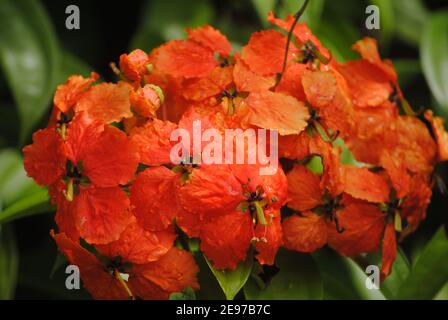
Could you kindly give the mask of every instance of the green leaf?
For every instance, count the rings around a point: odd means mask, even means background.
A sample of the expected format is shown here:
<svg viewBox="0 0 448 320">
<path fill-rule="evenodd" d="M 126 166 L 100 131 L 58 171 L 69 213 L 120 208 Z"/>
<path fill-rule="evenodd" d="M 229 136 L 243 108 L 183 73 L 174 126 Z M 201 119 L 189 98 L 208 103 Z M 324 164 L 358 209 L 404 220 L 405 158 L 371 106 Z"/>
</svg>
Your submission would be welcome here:
<svg viewBox="0 0 448 320">
<path fill-rule="evenodd" d="M 408 276 L 401 287 L 397 296 L 398 299 L 433 299 L 446 283 L 448 279 L 448 239 L 445 231 L 443 227 L 440 228 L 425 247 L 419 256 L 409 275 Z"/>
<path fill-rule="evenodd" d="M 437 13 L 430 17 L 424 28 L 423 34 L 420 45 L 421 57 L 423 72 L 433 95 L 440 106 L 444 108 L 445 114 L 448 114 L 448 11 L 443 11 Z"/>
<path fill-rule="evenodd" d="M 410 273 L 410 264 L 407 258 L 402 249 L 398 247 L 396 259 L 392 267 L 392 271 L 390 275 L 380 284 L 380 289 L 387 299 L 394 299 L 397 295 L 401 287 L 406 280 Z M 381 253 L 370 253 L 365 256 L 363 265 L 364 269 L 367 265 L 374 265 L 381 266 Z"/>
<path fill-rule="evenodd" d="M 14 149 L 4 149 L 0 151 L 0 209 L 6 207 L 26 194 L 31 194 L 43 188 L 38 187 L 31 178 L 27 177 L 23 167 L 22 159 L 18 151 Z"/>
<path fill-rule="evenodd" d="M 323 279 L 324 289 L 324 299 L 350 299 L 381 300 L 386 299 L 380 290 L 370 290 L 366 288 L 366 282 L 367 276 L 364 271 L 352 259 L 337 255 L 334 251 L 327 248 L 325 248 L 316 252 L 312 255 L 317 264 Z"/>
<path fill-rule="evenodd" d="M 278 300 L 300 300 L 323 299 L 323 282 L 318 267 L 310 255 L 284 250 L 280 250 L 277 255 L 276 260 L 276 265 L 280 270 L 263 289 L 252 279 L 249 280 L 244 288 L 246 299 L 253 300 L 265 299 L 269 300 L 273 299 Z"/>
<path fill-rule="evenodd" d="M 418 46 L 424 25 L 427 18 L 429 14 L 428 11 L 423 4 L 422 0 L 396 0 L 390 1 L 393 6 L 395 21 L 399 22 L 395 26 L 396 33 L 401 39 L 414 46 Z"/>
<path fill-rule="evenodd" d="M 39 189 L 38 191 L 28 195 L 15 202 L 0 213 L 0 224 L 11 221 L 21 218 L 43 213 L 51 212 L 54 211 L 54 207 L 50 204 L 48 195 L 47 190 L 43 189 Z"/>
<path fill-rule="evenodd" d="M 169 299 L 172 300 L 196 300 L 195 292 L 194 291 L 191 287 L 187 287 L 181 292 L 175 292 L 170 295 Z"/>
<path fill-rule="evenodd" d="M 59 58 L 57 42 L 54 32 L 45 11 L 38 1 L 28 0 L 3 0 L 0 9 L 0 62 L 1 68 L 5 75 L 17 106 L 21 120 L 20 143 L 24 143 L 28 135 L 47 109 L 56 84 L 57 71 L 59 66 Z"/>
<path fill-rule="evenodd" d="M 11 221 L 18 218 L 34 214 L 47 212 L 52 209 L 49 203 L 46 189 L 36 185 L 31 178 L 27 177 L 23 167 L 22 158 L 16 150 L 12 149 L 5 149 L 0 151 L 0 223 Z"/>
<path fill-rule="evenodd" d="M 339 17 L 331 17 L 332 21 L 323 20 L 320 25 L 319 30 L 315 33 L 320 39 L 323 45 L 331 51 L 333 58 L 340 62 L 355 59 L 359 57 L 355 51 L 351 49 L 352 45 L 360 38 L 360 34 L 351 23 L 347 22 L 347 19 Z M 338 28 L 334 28 L 336 24 Z"/>
<path fill-rule="evenodd" d="M 11 226 L 7 225 L 0 225 L 0 300 L 11 299 L 14 297 L 14 293 L 16 285 L 17 278 L 18 264 L 18 255 L 15 237 Z"/>
<path fill-rule="evenodd" d="M 274 8 L 276 4 L 276 0 L 252 0 L 252 3 L 259 17 L 261 22 L 266 26 L 269 24 L 266 18 L 269 12 L 270 11 L 274 11 Z"/>
<path fill-rule="evenodd" d="M 246 258 L 246 260 L 240 263 L 235 270 L 225 270 L 221 271 L 214 268 L 209 260 L 204 257 L 209 267 L 216 278 L 223 291 L 225 295 L 227 300 L 233 300 L 234 298 L 245 284 L 247 281 L 251 272 L 253 264 L 253 254 L 249 253 Z"/>
</svg>

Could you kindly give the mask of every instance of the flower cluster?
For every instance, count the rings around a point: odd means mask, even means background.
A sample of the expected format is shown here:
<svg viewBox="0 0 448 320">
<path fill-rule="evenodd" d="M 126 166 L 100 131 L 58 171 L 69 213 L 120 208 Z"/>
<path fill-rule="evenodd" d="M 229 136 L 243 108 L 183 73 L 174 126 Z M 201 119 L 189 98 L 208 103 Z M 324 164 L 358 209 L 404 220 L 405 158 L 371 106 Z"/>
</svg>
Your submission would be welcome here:
<svg viewBox="0 0 448 320">
<path fill-rule="evenodd" d="M 434 168 L 437 163 L 448 159 L 448 135 L 444 130 L 442 120 L 427 110 L 422 116 L 413 114 L 401 91 L 391 62 L 380 58 L 375 40 L 368 38 L 358 41 L 353 47 L 362 56 L 358 60 L 338 63 L 304 24 L 295 24 L 292 15 L 281 21 L 270 12 L 268 20 L 282 31 L 293 31 L 290 46 L 284 32 L 271 29 L 254 33 L 239 53 L 233 52 L 226 37 L 209 25 L 187 31 L 188 39 L 169 41 L 148 54 L 138 49 L 120 57 L 119 68 L 114 68 L 121 79 L 116 83 L 96 83 L 99 76 L 93 72 L 89 78 L 73 75 L 56 90 L 51 118 L 47 128 L 34 132 L 32 144 L 24 148 L 26 172 L 40 185 L 47 186 L 52 202 L 57 206 L 56 221 L 59 233 L 51 232 L 59 248 L 71 263 L 78 265 L 86 289 L 97 299 L 164 299 L 187 288 L 198 289 L 197 268 L 193 255 L 181 244 L 194 238 L 199 240 L 201 251 L 216 269 L 235 269 L 253 247 L 258 263 L 272 265 L 279 247 L 302 252 L 312 252 L 327 244 L 341 255 L 350 256 L 382 250 L 382 276 L 389 275 L 396 255 L 397 241 L 414 231 L 426 215 L 434 179 Z M 253 128 L 279 132 L 278 149 L 282 167 L 269 175 L 260 175 L 260 161 L 250 164 L 171 162 L 170 153 L 174 145 L 170 135 L 176 128 L 193 132 L 193 122 L 201 120 L 202 130 L 213 128 L 220 130 Z M 353 164 L 344 163 L 341 158 L 341 140 L 357 161 Z M 309 164 L 312 159 L 320 160 L 322 170 L 313 170 Z M 246 146 L 245 157 L 257 151 Z M 222 147 L 234 150 L 235 143 Z"/>
</svg>

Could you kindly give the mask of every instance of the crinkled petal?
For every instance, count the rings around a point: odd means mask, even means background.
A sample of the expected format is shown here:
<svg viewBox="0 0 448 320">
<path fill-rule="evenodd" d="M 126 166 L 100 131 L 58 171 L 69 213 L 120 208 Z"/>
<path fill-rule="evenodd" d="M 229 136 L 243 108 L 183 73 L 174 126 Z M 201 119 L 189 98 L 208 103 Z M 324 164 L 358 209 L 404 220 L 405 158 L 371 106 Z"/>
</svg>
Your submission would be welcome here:
<svg viewBox="0 0 448 320">
<path fill-rule="evenodd" d="M 278 130 L 280 135 L 298 134 L 306 128 L 309 117 L 309 113 L 303 102 L 298 101 L 293 97 L 280 93 L 276 93 L 269 91 L 251 93 L 246 100 L 246 102 L 251 111 L 249 122 L 254 125 L 263 128 L 273 130 Z"/>
<path fill-rule="evenodd" d="M 106 244 L 119 239 L 121 234 L 132 220 L 132 215 L 130 209 L 130 201 L 126 194 L 118 187 L 97 189 L 93 185 L 86 188 L 80 187 L 79 194 L 74 197 L 73 204 L 73 213 L 75 217 L 75 223 L 80 234 L 88 243 L 97 244 Z"/>
<path fill-rule="evenodd" d="M 223 57 L 227 57 L 231 50 L 231 45 L 227 38 L 219 31 L 208 25 L 203 26 L 198 28 L 186 30 L 188 34 L 188 39 L 194 41 L 207 48 L 217 53 Z"/>
<path fill-rule="evenodd" d="M 174 77 L 183 77 L 188 78 L 203 77 L 210 73 L 218 63 L 214 58 L 213 51 L 193 41 L 172 40 L 161 46 L 158 51 L 158 55 L 154 66 L 161 71 Z"/>
<path fill-rule="evenodd" d="M 62 139 L 56 130 L 51 128 L 36 131 L 33 135 L 33 144 L 27 146 L 23 149 L 24 157 L 24 166 L 28 176 L 32 177 L 36 182 L 38 184 L 42 186 L 49 186 L 62 176 L 65 171 L 66 161 L 66 150 Z"/>
<path fill-rule="evenodd" d="M 388 223 L 385 229 L 384 236 L 382 243 L 382 256 L 381 277 L 383 280 L 390 274 L 392 270 L 392 266 L 396 258 L 397 249 L 395 229 L 393 223 Z"/>
<path fill-rule="evenodd" d="M 390 189 L 386 178 L 378 173 L 375 173 L 366 168 L 361 168 L 353 166 L 344 166 L 345 178 L 345 182 L 344 191 L 349 194 L 354 198 L 376 203 L 387 202 L 389 198 Z"/>
<path fill-rule="evenodd" d="M 185 288 L 190 287 L 194 290 L 199 290 L 199 285 L 196 276 L 199 270 L 192 255 L 188 252 L 177 248 L 173 248 L 158 260 L 150 263 L 139 265 L 135 265 L 129 278 L 129 286 L 134 295 L 143 299 L 168 299 L 171 293 L 178 292 L 182 292 Z"/>
<path fill-rule="evenodd" d="M 129 94 L 131 89 L 130 85 L 124 82 L 119 82 L 118 84 L 110 83 L 103 83 L 93 86 L 86 92 L 83 95 L 78 101 L 75 107 L 76 112 L 85 111 L 93 118 L 100 120 L 106 123 L 119 122 L 124 118 L 128 118 L 132 116 L 130 105 Z"/>
<path fill-rule="evenodd" d="M 288 207 L 301 212 L 310 210 L 322 203 L 322 192 L 320 188 L 320 177 L 304 166 L 304 165 L 298 164 L 294 166 L 292 171 L 288 173 L 287 177 L 288 183 L 288 192 L 289 198 Z"/>
<path fill-rule="evenodd" d="M 233 212 L 219 216 L 203 225 L 200 236 L 201 241 L 200 248 L 208 259 L 212 261 L 214 267 L 218 269 L 235 269 L 239 263 L 245 259 L 253 236 L 253 230 L 251 218 L 248 212 L 243 213 L 235 211 Z"/>
<path fill-rule="evenodd" d="M 180 183 L 180 177 L 172 171 L 165 167 L 148 168 L 144 171 L 139 173 L 136 179 L 130 189 L 130 194 L 131 203 L 134 208 L 135 214 L 140 224 L 147 230 L 153 231 L 158 230 L 164 230 L 170 225 L 178 210 L 177 205 L 176 193 L 177 191 L 175 187 L 176 183 Z"/>
<path fill-rule="evenodd" d="M 327 242 L 327 233 L 325 221 L 322 216 L 319 216 L 311 212 L 304 212 L 302 216 L 295 215 L 285 218 L 282 223 L 284 241 L 284 245 L 286 249 L 309 253 L 314 251 L 324 246 Z"/>
<path fill-rule="evenodd" d="M 241 56 L 244 62 L 248 65 L 251 70 L 257 74 L 265 76 L 271 76 L 281 72 L 282 70 L 283 62 L 285 54 L 286 40 L 286 36 L 274 30 L 266 30 L 258 32 L 252 34 L 247 45 L 243 47 Z M 294 51 L 294 47 L 290 45 L 290 49 L 288 53 L 288 62 L 293 58 Z"/>
<path fill-rule="evenodd" d="M 165 230 L 153 232 L 144 230 L 134 219 L 125 229 L 118 240 L 105 245 L 97 245 L 96 248 L 102 255 L 113 258 L 114 257 L 120 256 L 124 261 L 139 264 L 143 264 L 158 260 L 170 250 L 176 237 L 174 232 L 174 228 L 168 228 Z"/>
</svg>

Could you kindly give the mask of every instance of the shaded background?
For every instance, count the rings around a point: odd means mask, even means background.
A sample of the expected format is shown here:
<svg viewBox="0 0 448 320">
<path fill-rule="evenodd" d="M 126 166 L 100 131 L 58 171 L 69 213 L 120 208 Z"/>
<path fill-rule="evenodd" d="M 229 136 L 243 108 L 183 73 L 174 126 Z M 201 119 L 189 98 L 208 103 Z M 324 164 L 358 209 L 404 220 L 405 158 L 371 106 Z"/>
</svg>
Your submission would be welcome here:
<svg viewBox="0 0 448 320">
<path fill-rule="evenodd" d="M 271 8 L 282 17 L 297 10 L 302 1 L 282 0 L 157 0 L 125 1 L 116 6 L 104 1 L 73 0 L 53 1 L 49 0 L 33 1 L 32 8 L 26 7 L 29 1 L 19 0 L 20 5 L 27 11 L 24 22 L 34 18 L 30 36 L 25 28 L 23 36 L 26 51 L 26 39 L 37 41 L 37 46 L 53 46 L 52 51 L 44 54 L 48 61 L 44 65 L 54 77 L 48 79 L 47 97 L 37 101 L 42 110 L 37 114 L 28 109 L 34 100 L 21 99 L 20 95 L 32 74 L 22 74 L 17 78 L 15 71 L 8 67 L 6 54 L 11 47 L 9 38 L 0 36 L 0 57 L 4 69 L 0 76 L 0 205 L 4 211 L 20 202 L 17 211 L 29 217 L 20 219 L 4 218 L 0 213 L 0 245 L 0 298 L 28 299 L 33 298 L 89 298 L 83 290 L 69 291 L 64 287 L 65 275 L 62 268 L 51 273 L 54 266 L 60 265 L 55 246 L 49 236 L 49 230 L 54 226 L 52 214 L 33 214 L 51 211 L 45 201 L 45 194 L 24 177 L 19 150 L 31 140 L 31 132 L 45 125 L 48 118 L 51 95 L 57 83 L 63 82 L 70 73 L 88 74 L 89 69 L 99 72 L 104 80 L 114 79 L 108 64 L 113 61 L 117 62 L 119 55 L 139 47 L 147 51 L 170 39 L 184 37 L 184 27 L 193 27 L 207 23 L 221 30 L 231 40 L 233 48 L 237 50 L 246 42 L 252 32 L 269 27 L 264 19 Z M 439 114 L 448 115 L 447 84 L 448 24 L 442 22 L 448 20 L 446 0 L 423 1 L 411 0 L 380 0 L 368 1 L 350 0 L 336 1 L 312 0 L 304 18 L 309 24 L 312 30 L 332 52 L 340 62 L 358 57 L 350 48 L 355 41 L 364 35 L 373 36 L 380 40 L 382 56 L 393 60 L 398 72 L 403 91 L 414 109 L 432 106 Z M 403 243 L 403 248 L 412 263 L 439 227 L 447 223 L 447 199 L 435 189 L 432 203 L 428 211 L 428 218 L 416 232 Z M 431 83 L 430 77 L 435 77 L 439 82 L 443 80 L 427 71 L 423 72 L 421 54 L 427 44 L 423 38 L 431 19 L 437 15 L 446 17 L 435 28 L 439 41 L 429 42 L 440 47 L 432 49 L 436 56 L 445 63 L 439 67 L 446 70 L 444 83 Z M 365 29 L 365 7 L 373 3 L 381 8 L 381 29 L 373 32 Z M 65 9 L 70 3 L 80 7 L 81 19 L 81 30 L 66 30 L 65 25 Z M 444 286 L 438 297 L 447 298 L 448 287 Z M 438 168 L 439 175 L 446 178 L 446 166 Z M 1 7 L 11 0 L 0 0 L 0 13 L 5 7 Z M 0 30 L 8 26 L 0 20 Z M 39 18 L 32 17 L 35 12 L 41 13 Z"/>
</svg>

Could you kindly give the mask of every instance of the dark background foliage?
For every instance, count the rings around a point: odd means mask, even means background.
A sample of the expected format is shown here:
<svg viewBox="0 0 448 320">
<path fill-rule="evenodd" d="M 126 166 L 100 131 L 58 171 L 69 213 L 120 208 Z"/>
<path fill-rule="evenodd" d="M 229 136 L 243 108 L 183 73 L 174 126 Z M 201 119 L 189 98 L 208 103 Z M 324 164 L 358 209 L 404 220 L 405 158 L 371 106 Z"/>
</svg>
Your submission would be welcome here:
<svg viewBox="0 0 448 320">
<path fill-rule="evenodd" d="M 23 90 L 32 74 L 17 74 L 20 70 L 9 70 L 4 49 L 15 48 L 8 41 L 19 42 L 29 36 L 18 32 L 19 39 L 5 36 L 6 21 L 0 21 L 0 58 L 4 72 L 0 73 L 0 207 L 3 211 L 0 215 L 0 298 L 28 299 L 33 298 L 89 298 L 83 290 L 67 291 L 64 284 L 65 276 L 63 269 L 54 267 L 62 263 L 48 232 L 54 225 L 52 214 L 33 214 L 51 212 L 44 193 L 24 177 L 19 149 L 31 141 L 31 132 L 45 125 L 48 118 L 51 96 L 56 84 L 62 82 L 71 73 L 87 74 L 90 69 L 99 72 L 104 80 L 113 80 L 113 74 L 109 68 L 109 62 L 117 61 L 120 54 L 138 48 L 149 50 L 170 39 L 182 37 L 184 28 L 209 23 L 227 35 L 236 50 L 246 43 L 252 32 L 269 27 L 264 19 L 268 10 L 273 9 L 281 16 L 296 11 L 302 1 L 280 0 L 143 0 L 116 3 L 107 1 L 71 0 L 56 1 L 52 0 L 31 1 L 35 4 L 28 8 L 29 1 L 20 0 L 16 6 L 17 20 L 33 23 L 30 38 L 46 48 L 54 46 L 47 56 L 47 68 L 53 70 L 54 77 L 48 88 L 50 95 L 40 104 L 42 111 L 36 115 L 25 108 L 34 100 L 21 100 Z M 448 23 L 447 0 L 420 1 L 416 0 L 376 0 L 368 1 L 350 0 L 336 1 L 313 0 L 304 17 L 313 30 L 332 51 L 334 56 L 341 61 L 357 57 L 349 48 L 356 40 L 365 35 L 373 36 L 379 39 L 383 57 L 392 59 L 398 71 L 404 92 L 414 109 L 431 107 L 444 116 L 448 115 L 448 70 Z M 434 255 L 426 246 L 441 226 L 447 225 L 447 198 L 435 189 L 427 219 L 418 230 L 402 244 L 403 252 L 409 258 L 410 269 L 417 264 L 420 255 L 433 257 L 434 269 L 417 270 L 421 273 L 442 272 L 439 267 L 448 265 L 448 248 L 443 234 Z M 325 289 L 324 298 L 348 297 L 371 298 L 375 296 L 358 293 L 351 296 L 332 292 L 325 279 L 332 275 L 347 281 L 340 286 L 347 291 L 357 275 L 349 261 L 339 259 L 330 252 L 325 251 L 314 254 L 312 263 L 318 262 Z M 429 294 L 411 296 L 412 288 L 398 297 L 431 298 L 448 298 L 447 274 L 443 274 Z M 365 7 L 370 4 L 378 5 L 381 10 L 381 30 L 373 32 L 365 29 Z M 67 30 L 65 9 L 70 3 L 79 6 L 81 14 L 81 30 Z M 201 297 L 223 297 L 205 293 L 206 289 L 219 290 L 215 280 L 202 272 L 201 278 L 207 279 Z M 306 273 L 314 268 L 306 258 L 301 255 L 292 258 L 304 266 L 301 270 Z M 433 66 L 422 68 L 425 52 L 429 50 L 438 60 L 430 59 Z M 7 14 L 13 0 L 1 0 L 0 13 Z M 337 274 L 320 266 L 325 262 L 333 263 Z M 441 16 L 430 31 L 428 26 L 436 15 Z M 446 166 L 437 169 L 440 176 L 446 178 Z M 258 297 L 249 287 L 245 292 L 247 297 Z M 320 298 L 319 292 L 315 295 L 297 297 Z M 437 41 L 423 41 L 432 35 Z M 414 285 L 419 285 L 418 277 L 413 276 Z M 37 11 L 43 15 L 39 19 L 34 16 Z M 51 54 L 59 56 L 58 64 Z M 43 27 L 48 22 L 49 34 Z M 29 217 L 16 220 L 21 214 Z M 442 75 L 437 75 L 437 69 L 442 69 Z M 391 289 L 397 283 L 390 281 Z M 282 256 L 281 263 L 288 259 Z M 10 79 L 19 78 L 17 83 Z M 26 41 L 24 51 L 28 50 Z"/>
</svg>

